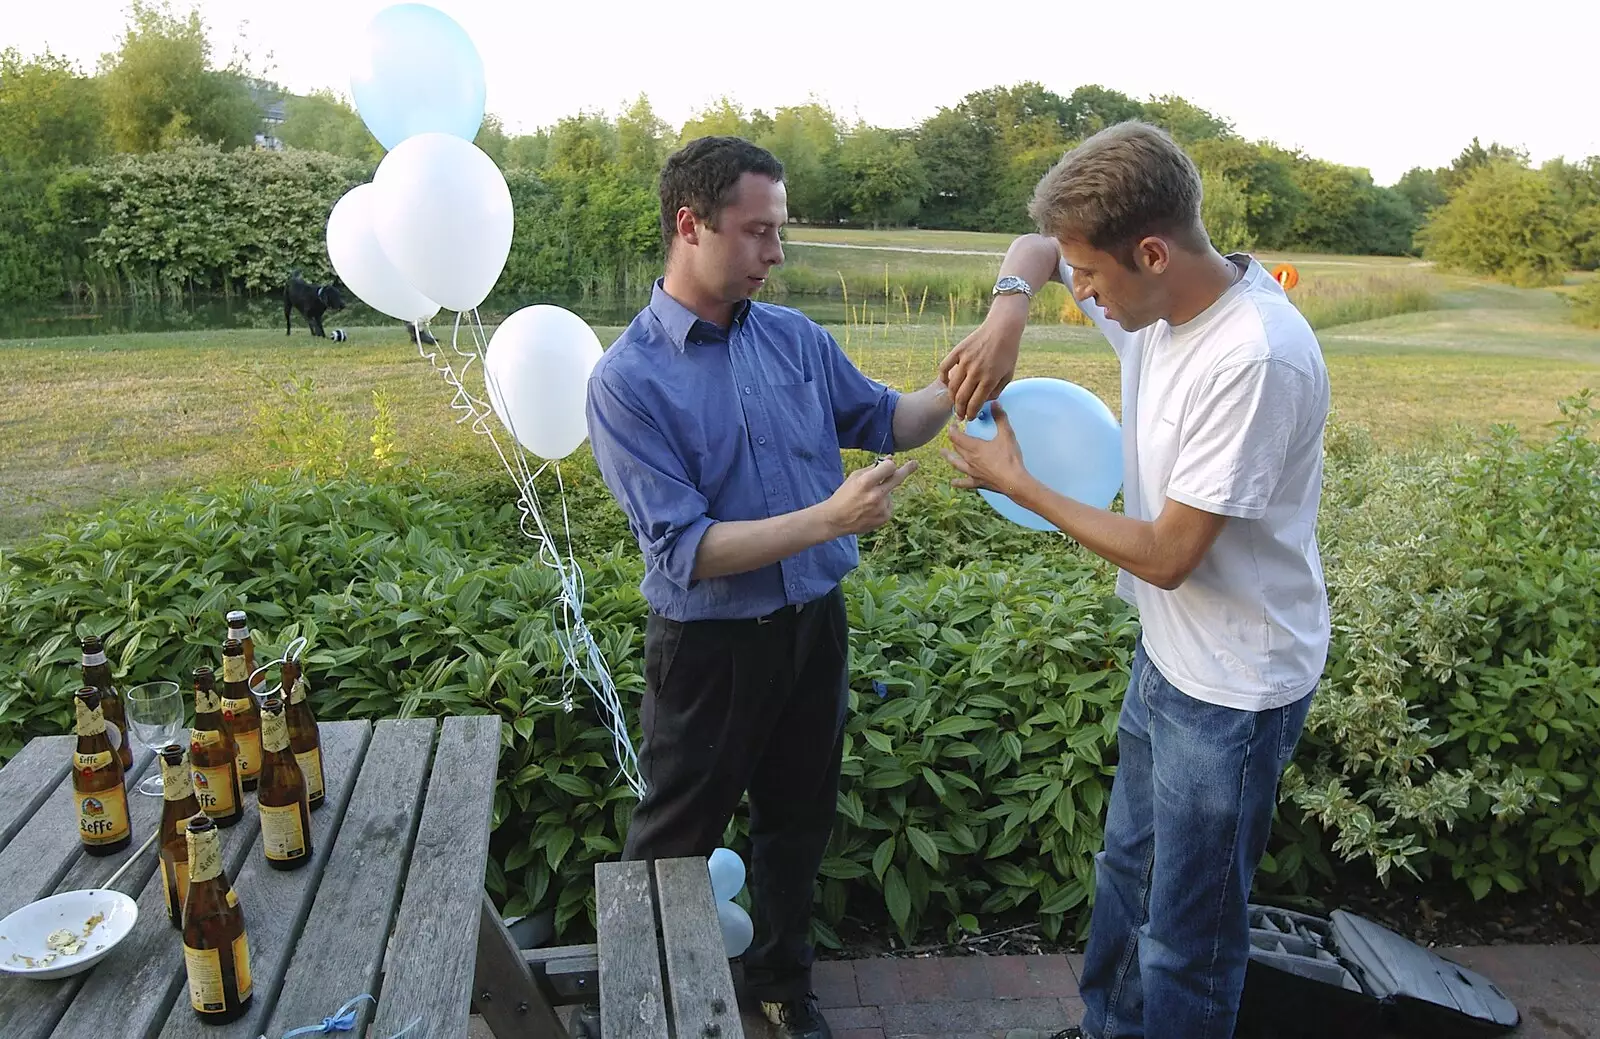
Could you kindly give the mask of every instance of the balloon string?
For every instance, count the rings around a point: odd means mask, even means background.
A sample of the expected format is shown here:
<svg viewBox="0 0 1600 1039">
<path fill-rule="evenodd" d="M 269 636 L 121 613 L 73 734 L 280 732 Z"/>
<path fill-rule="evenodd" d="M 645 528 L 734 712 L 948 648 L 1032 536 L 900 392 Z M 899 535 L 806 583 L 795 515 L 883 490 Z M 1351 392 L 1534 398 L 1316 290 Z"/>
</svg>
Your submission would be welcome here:
<svg viewBox="0 0 1600 1039">
<path fill-rule="evenodd" d="M 570 517 L 559 465 L 544 464 L 534 471 L 516 436 L 515 424 L 496 379 L 482 361 L 489 344 L 476 308 L 469 323 L 469 349 L 463 349 L 460 334 L 464 313 L 456 313 L 450 349 L 462 359 L 458 368 L 438 350 L 429 351 L 422 340 L 420 327 L 414 326 L 418 352 L 455 392 L 450 407 L 460 413 L 457 424 L 469 424 L 472 431 L 487 438 L 518 490 L 519 531 L 536 544 L 539 561 L 556 573 L 560 584 L 554 639 L 563 656 L 562 697 L 558 702 L 534 698 L 538 705 L 572 711 L 574 686 L 580 681 L 595 699 L 612 740 L 620 777 L 639 799 L 646 792 L 626 722 L 626 712 L 600 648 L 582 615 L 586 583 L 573 551 Z M 541 507 L 535 483 L 548 467 L 554 469 L 561 508 L 566 553 L 562 553 Z M 514 440 L 509 450 L 502 446 L 494 430 L 495 407 L 468 390 L 462 379 L 476 361 L 482 367 L 487 395 L 503 406 L 499 409 Z M 413 713 L 422 698 L 420 689 L 403 704 L 402 715 Z"/>
</svg>

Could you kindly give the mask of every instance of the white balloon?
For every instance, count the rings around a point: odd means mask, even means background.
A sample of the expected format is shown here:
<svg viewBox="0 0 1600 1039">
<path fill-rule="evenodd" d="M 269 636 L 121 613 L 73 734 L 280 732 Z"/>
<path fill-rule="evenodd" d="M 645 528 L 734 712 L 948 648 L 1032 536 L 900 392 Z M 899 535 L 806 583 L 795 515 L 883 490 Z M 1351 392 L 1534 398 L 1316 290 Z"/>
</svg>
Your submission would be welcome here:
<svg viewBox="0 0 1600 1039">
<path fill-rule="evenodd" d="M 485 299 L 502 273 L 509 253 L 513 228 L 512 200 L 503 176 L 492 160 L 472 143 L 446 133 L 423 133 L 400 142 L 380 163 L 372 183 L 377 190 L 375 230 L 385 253 L 408 282 L 427 297 L 454 311 L 470 311 Z"/>
<path fill-rule="evenodd" d="M 719 902 L 732 900 L 744 886 L 746 878 L 746 868 L 741 858 L 729 848 L 718 848 L 709 858 L 709 867 L 711 882 L 715 898 Z"/>
<path fill-rule="evenodd" d="M 554 305 L 535 305 L 515 311 L 497 328 L 490 341 L 484 363 L 490 403 L 503 424 L 523 447 L 543 459 L 561 459 L 581 445 L 588 434 L 585 413 L 587 381 L 603 350 L 593 330 L 575 314 Z"/>
<path fill-rule="evenodd" d="M 439 311 L 439 305 L 414 288 L 388 258 L 377 237 L 374 224 L 377 190 L 373 184 L 362 184 L 348 191 L 333 208 L 327 224 L 327 246 L 330 259 L 339 278 L 356 296 L 373 309 L 399 320 L 419 323 L 433 317 Z"/>
<path fill-rule="evenodd" d="M 717 906 L 719 922 L 726 952 L 729 958 L 741 956 L 748 948 L 753 939 L 753 924 L 747 912 L 736 903 L 728 901 L 718 901 Z"/>
</svg>

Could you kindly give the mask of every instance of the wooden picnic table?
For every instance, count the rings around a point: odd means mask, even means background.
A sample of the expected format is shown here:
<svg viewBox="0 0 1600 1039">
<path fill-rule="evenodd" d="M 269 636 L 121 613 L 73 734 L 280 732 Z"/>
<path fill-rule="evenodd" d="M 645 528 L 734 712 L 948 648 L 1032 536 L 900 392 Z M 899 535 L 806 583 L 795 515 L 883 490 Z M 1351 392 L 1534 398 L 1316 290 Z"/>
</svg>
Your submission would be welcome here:
<svg viewBox="0 0 1600 1039">
<path fill-rule="evenodd" d="M 189 1007 L 180 933 L 168 922 L 154 844 L 144 850 L 114 886 L 139 903 L 134 930 L 99 964 L 79 975 L 50 982 L 0 976 L 0 1036 L 4 1039 L 78 1039 L 91 1035 L 210 1039 L 257 1039 L 320 1023 L 354 997 L 368 992 L 377 998 L 356 1007 L 355 1035 L 392 1036 L 413 1024 L 411 1039 L 464 1039 L 474 1001 L 498 1035 L 566 1035 L 483 891 L 502 721 L 494 715 L 427 720 L 323 722 L 326 803 L 311 816 L 315 857 L 309 865 L 290 873 L 270 869 L 258 846 L 259 816 L 252 806 L 239 824 L 222 831 L 225 867 L 244 909 L 255 989 L 250 1012 L 228 1026 L 205 1025 Z M 117 872 L 159 823 L 163 799 L 130 794 L 134 844 L 106 858 L 83 855 L 76 831 L 69 771 L 74 736 L 35 738 L 0 773 L 0 917 L 54 892 L 97 887 Z M 153 754 L 140 748 L 128 788 L 155 766 Z"/>
<path fill-rule="evenodd" d="M 225 868 L 244 910 L 255 994 L 249 1013 L 229 1025 L 205 1025 L 189 1007 L 180 933 L 168 922 L 155 845 L 139 850 L 158 824 L 164 799 L 129 794 L 134 839 L 129 849 L 103 858 L 81 854 L 68 773 L 75 736 L 35 738 L 0 771 L 0 917 L 53 892 L 98 888 L 135 857 L 113 886 L 139 903 L 136 927 L 106 958 L 85 973 L 49 982 L 0 975 L 0 1039 L 74 1039 L 99 1034 L 146 1039 L 275 1039 L 296 1028 L 318 1024 L 364 993 L 377 998 L 357 1004 L 351 1033 L 385 1039 L 409 1028 L 409 1039 L 466 1039 L 470 1012 L 481 1014 L 499 1039 L 568 1039 L 556 1005 L 599 1002 L 605 1039 L 740 1038 L 743 1034 L 704 859 L 600 864 L 597 868 L 598 944 L 521 951 L 483 891 L 502 722 L 496 715 L 429 720 L 321 722 L 326 801 L 312 816 L 313 860 L 295 872 L 271 870 L 258 846 L 259 815 L 253 808 L 222 835 Z M 130 790 L 158 761 L 141 747 L 126 782 Z"/>
</svg>

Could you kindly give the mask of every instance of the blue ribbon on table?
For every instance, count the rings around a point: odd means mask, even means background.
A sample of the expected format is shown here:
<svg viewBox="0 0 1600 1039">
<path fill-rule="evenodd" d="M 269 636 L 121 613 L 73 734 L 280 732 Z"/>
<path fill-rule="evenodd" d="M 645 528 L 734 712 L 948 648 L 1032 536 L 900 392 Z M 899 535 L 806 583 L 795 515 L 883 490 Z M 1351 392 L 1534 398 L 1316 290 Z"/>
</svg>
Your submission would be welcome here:
<svg viewBox="0 0 1600 1039">
<path fill-rule="evenodd" d="M 284 1034 L 283 1039 L 292 1039 L 305 1035 L 354 1031 L 357 1021 L 357 1009 L 363 1001 L 371 1001 L 376 1005 L 376 999 L 369 994 L 364 993 L 346 1002 L 334 1015 L 325 1018 L 320 1024 L 298 1028 Z M 400 1039 L 412 1030 L 422 1020 L 419 1016 L 391 1039 Z M 268 1039 L 264 1034 L 259 1039 Z"/>
</svg>

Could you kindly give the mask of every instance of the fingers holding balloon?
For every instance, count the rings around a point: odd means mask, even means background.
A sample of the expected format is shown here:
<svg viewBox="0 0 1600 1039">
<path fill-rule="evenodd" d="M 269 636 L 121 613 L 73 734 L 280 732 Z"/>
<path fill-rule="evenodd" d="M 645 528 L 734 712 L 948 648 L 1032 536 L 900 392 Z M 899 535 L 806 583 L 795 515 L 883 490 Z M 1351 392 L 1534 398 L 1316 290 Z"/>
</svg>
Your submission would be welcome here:
<svg viewBox="0 0 1600 1039">
<path fill-rule="evenodd" d="M 1121 429 L 1105 404 L 1090 391 L 1064 380 L 1033 378 L 1011 381 L 1007 376 L 996 398 L 985 405 L 982 395 L 967 401 L 976 416 L 968 422 L 955 421 L 949 428 L 950 448 L 942 453 L 961 476 L 951 482 L 953 487 L 975 490 L 1003 517 L 1035 530 L 1055 530 L 1054 524 L 1012 500 L 1023 489 L 1036 493 L 1042 488 L 1097 508 L 1107 508 L 1122 486 Z"/>
</svg>

